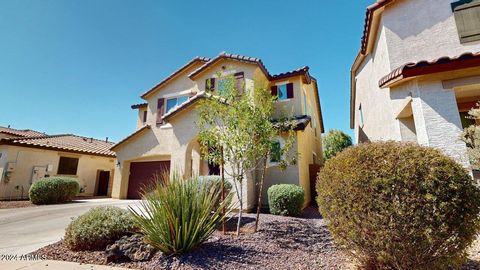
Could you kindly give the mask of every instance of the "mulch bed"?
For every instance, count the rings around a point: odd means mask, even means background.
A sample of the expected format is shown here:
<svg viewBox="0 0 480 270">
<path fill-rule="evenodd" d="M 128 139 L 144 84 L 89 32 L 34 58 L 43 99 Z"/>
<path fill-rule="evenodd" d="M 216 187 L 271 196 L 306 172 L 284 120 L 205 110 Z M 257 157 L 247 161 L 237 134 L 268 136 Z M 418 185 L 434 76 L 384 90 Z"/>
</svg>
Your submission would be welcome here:
<svg viewBox="0 0 480 270">
<path fill-rule="evenodd" d="M 36 206 L 29 201 L 27 200 L 19 200 L 17 201 L 0 201 L 0 209 L 4 209 L 19 208 L 32 207 Z"/>
<path fill-rule="evenodd" d="M 230 234 L 224 235 L 219 231 L 214 233 L 207 241 L 197 249 L 188 254 L 179 256 L 165 256 L 159 252 L 148 262 L 109 263 L 108 265 L 140 269 L 354 269 L 351 262 L 335 245 L 326 227 L 324 222 L 315 210 L 307 209 L 302 218 L 281 217 L 272 215 L 262 214 L 258 232 L 254 234 L 243 234 L 238 237 Z M 106 264 L 106 258 L 103 251 L 86 252 L 70 251 L 61 241 L 35 251 L 36 254 L 45 255 L 48 259 L 70 261 L 93 264 Z M 254 224 L 255 214 L 244 214 L 243 231 L 250 231 Z M 236 218 L 232 218 L 229 222 L 229 230 L 236 222 Z"/>
</svg>

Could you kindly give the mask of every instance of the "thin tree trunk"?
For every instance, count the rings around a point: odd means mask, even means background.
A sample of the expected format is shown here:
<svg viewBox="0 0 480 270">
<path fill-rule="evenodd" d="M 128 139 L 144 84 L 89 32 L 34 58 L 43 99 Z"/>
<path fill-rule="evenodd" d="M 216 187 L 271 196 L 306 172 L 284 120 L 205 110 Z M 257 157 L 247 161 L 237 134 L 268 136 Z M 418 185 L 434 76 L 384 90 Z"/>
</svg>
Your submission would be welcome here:
<svg viewBox="0 0 480 270">
<path fill-rule="evenodd" d="M 267 160 L 268 156 L 266 156 L 265 158 L 264 156 L 263 168 L 259 189 L 258 199 L 257 206 L 257 210 L 255 223 L 255 227 L 254 232 L 257 232 L 258 228 L 260 213 L 261 208 L 262 204 L 262 198 L 264 181 L 266 173 Z"/>
<path fill-rule="evenodd" d="M 221 195 L 222 205 L 225 200 L 225 195 L 224 184 L 225 180 L 224 171 L 224 158 L 223 145 L 221 148 L 221 190 L 222 194 Z M 224 236 L 226 233 L 225 214 L 225 207 L 222 207 L 222 229 Z"/>
<path fill-rule="evenodd" d="M 237 223 L 237 229 L 236 233 L 238 237 L 240 234 L 240 229 L 242 216 L 243 208 L 243 192 L 242 181 L 240 181 L 240 194 L 239 205 L 240 203 L 239 215 Z"/>
</svg>

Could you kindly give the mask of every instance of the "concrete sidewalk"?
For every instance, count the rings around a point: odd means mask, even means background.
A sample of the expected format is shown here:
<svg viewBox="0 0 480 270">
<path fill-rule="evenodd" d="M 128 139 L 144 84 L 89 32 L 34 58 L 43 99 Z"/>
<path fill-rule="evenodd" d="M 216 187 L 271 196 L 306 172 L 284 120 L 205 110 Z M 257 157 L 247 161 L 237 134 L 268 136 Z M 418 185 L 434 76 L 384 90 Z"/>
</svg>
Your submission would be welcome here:
<svg viewBox="0 0 480 270">
<path fill-rule="evenodd" d="M 78 200 L 74 203 L 31 207 L 10 209 L 0 209 L 0 262 L 7 260 L 4 256 L 25 255 L 42 247 L 60 240 L 63 236 L 66 228 L 73 218 L 78 216 L 97 206 L 115 206 L 123 208 L 130 206 L 135 207 L 138 201 L 130 200 L 100 199 L 91 199 L 87 200 Z"/>
<path fill-rule="evenodd" d="M 73 270 L 124 270 L 129 268 L 123 268 L 107 266 L 100 265 L 82 264 L 70 262 L 59 261 L 47 260 L 41 261 L 0 261 L 0 269 L 13 270 L 66 270 L 66 269 Z"/>
</svg>

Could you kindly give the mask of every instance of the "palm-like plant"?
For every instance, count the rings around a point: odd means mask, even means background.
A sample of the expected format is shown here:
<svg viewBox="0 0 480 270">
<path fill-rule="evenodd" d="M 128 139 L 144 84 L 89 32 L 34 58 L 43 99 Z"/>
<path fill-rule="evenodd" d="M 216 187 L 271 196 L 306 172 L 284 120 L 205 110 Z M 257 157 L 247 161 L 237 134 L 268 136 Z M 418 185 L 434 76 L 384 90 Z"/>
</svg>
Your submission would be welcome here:
<svg viewBox="0 0 480 270">
<path fill-rule="evenodd" d="M 219 185 L 208 185 L 204 182 L 200 181 L 197 176 L 192 179 L 183 179 L 178 174 L 174 174 L 169 181 L 159 181 L 154 189 L 144 194 L 139 210 L 129 208 L 145 237 L 145 241 L 166 254 L 180 254 L 188 252 L 206 240 L 216 229 L 224 217 L 232 211 L 231 204 L 232 195 L 230 193 L 222 203 L 216 205 L 221 195 L 221 190 Z"/>
</svg>

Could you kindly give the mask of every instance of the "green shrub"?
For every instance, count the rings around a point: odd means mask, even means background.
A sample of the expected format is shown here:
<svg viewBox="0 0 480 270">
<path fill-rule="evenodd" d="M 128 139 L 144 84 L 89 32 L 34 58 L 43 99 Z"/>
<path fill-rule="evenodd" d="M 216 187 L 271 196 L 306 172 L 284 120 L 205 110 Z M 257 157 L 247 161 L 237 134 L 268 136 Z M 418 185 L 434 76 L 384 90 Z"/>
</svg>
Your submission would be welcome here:
<svg viewBox="0 0 480 270">
<path fill-rule="evenodd" d="M 66 229 L 64 240 L 65 245 L 72 250 L 103 250 L 108 245 L 113 243 L 124 235 L 128 235 L 136 231 L 136 227 L 135 222 L 129 211 L 116 207 L 104 206 L 92 208 L 86 213 L 73 220 Z"/>
<path fill-rule="evenodd" d="M 79 190 L 79 184 L 75 178 L 63 177 L 50 177 L 48 178 L 43 178 L 36 182 L 30 187 L 29 194 L 30 201 L 34 204 L 49 204 L 64 203 L 72 200 L 78 194 Z"/>
<path fill-rule="evenodd" d="M 364 144 L 345 150 L 327 162 L 319 175 L 317 184 L 318 202 L 321 214 L 329 221 L 329 228 L 336 242 L 343 246 L 368 269 L 443 269 L 458 266 L 464 259 L 466 249 L 474 240 L 479 227 L 480 192 L 467 170 L 437 150 L 416 145 L 392 142 L 382 143 Z"/>
<path fill-rule="evenodd" d="M 224 216 L 221 211 L 225 208 L 225 215 L 231 211 L 231 201 L 233 195 L 229 194 L 224 202 L 217 206 L 216 205 L 220 196 L 220 191 L 218 186 L 214 185 L 213 186 L 201 181 L 197 178 L 187 180 L 181 179 L 176 173 L 169 181 L 163 182 L 159 182 L 155 190 L 144 194 L 144 199 L 139 210 L 130 209 L 145 237 L 145 241 L 151 245 L 157 248 L 166 254 L 179 254 L 188 252 L 202 243 L 215 231 Z"/>
<path fill-rule="evenodd" d="M 297 216 L 301 214 L 304 201 L 304 191 L 302 187 L 296 185 L 290 184 L 280 184 L 278 185 L 274 185 L 269 188 L 267 192 L 268 196 L 268 201 L 269 205 L 270 213 L 275 215 L 290 216 Z"/>
</svg>

